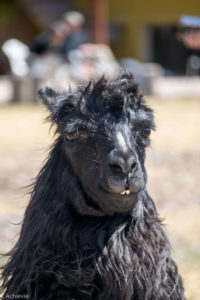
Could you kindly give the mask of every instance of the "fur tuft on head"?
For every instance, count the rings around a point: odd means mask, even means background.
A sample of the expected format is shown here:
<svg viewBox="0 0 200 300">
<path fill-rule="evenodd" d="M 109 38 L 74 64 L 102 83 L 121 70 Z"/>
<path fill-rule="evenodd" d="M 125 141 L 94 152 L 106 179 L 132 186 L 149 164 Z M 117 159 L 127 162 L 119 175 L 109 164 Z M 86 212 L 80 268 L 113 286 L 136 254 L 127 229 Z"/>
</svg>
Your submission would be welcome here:
<svg viewBox="0 0 200 300">
<path fill-rule="evenodd" d="M 72 110 L 88 111 L 97 113 L 100 111 L 114 111 L 123 109 L 123 107 L 129 108 L 136 108 L 145 105 L 142 95 L 132 73 L 128 72 L 124 72 L 116 78 L 111 80 L 106 79 L 104 76 L 96 82 L 91 82 L 86 86 L 78 86 L 75 90 L 61 94 L 59 94 L 47 87 L 41 88 L 38 93 L 39 97 L 43 100 L 44 104 L 47 106 L 51 113 L 51 121 L 59 123 L 63 115 L 62 111 L 66 113 Z"/>
</svg>

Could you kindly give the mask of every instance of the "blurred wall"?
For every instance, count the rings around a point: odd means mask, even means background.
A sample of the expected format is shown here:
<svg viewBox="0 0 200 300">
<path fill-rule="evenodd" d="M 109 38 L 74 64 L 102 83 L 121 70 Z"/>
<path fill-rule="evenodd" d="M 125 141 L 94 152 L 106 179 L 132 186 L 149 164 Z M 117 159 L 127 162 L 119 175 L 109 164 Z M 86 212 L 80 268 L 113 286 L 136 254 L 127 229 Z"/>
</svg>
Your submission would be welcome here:
<svg viewBox="0 0 200 300">
<path fill-rule="evenodd" d="M 196 15 L 200 14 L 200 1 L 195 0 L 185 1 L 176 1 L 170 0 L 166 1 L 154 0 L 103 0 L 108 3 L 111 47 L 117 58 L 130 57 L 145 61 L 156 61 L 170 70 L 170 62 L 166 67 L 155 56 L 152 33 L 152 28 L 157 26 L 158 30 L 163 25 L 174 26 L 178 24 L 179 17 L 183 14 Z M 61 14 L 67 10 L 69 10 L 73 7 L 85 13 L 87 23 L 92 31 L 91 14 L 92 0 L 48 0 L 43 1 L 35 0 L 0 0 L 0 46 L 6 40 L 10 38 L 17 38 L 28 44 L 39 31 L 45 29 L 38 25 L 36 18 L 29 13 L 35 10 L 35 5 L 45 8 L 44 11 L 40 10 L 41 17 L 47 18 L 50 8 L 55 7 L 54 12 Z M 5 74 L 5 70 L 8 70 L 6 59 L 0 51 L 0 74 Z M 177 49 L 177 57 L 186 56 L 180 61 L 180 65 L 184 65 L 187 57 L 188 56 Z M 165 55 L 171 57 L 170 53 L 174 53 L 174 41 L 171 42 L 171 51 Z M 158 50 L 159 53 L 163 52 L 163 48 L 169 47 L 169 41 L 166 40 L 166 46 Z M 172 60 L 171 65 L 175 65 Z M 162 61 L 166 61 L 166 57 Z"/>
<path fill-rule="evenodd" d="M 113 24 L 117 24 L 118 36 L 111 44 L 115 54 L 118 58 L 125 57 L 134 57 L 141 60 L 149 60 L 149 55 L 148 51 L 151 51 L 151 33 L 147 30 L 154 25 L 169 25 L 173 26 L 177 24 L 181 14 L 196 15 L 200 14 L 200 1 L 195 0 L 185 1 L 178 1 L 170 0 L 166 1 L 154 0 L 107 0 L 109 5 L 109 16 L 111 23 L 111 29 Z M 91 0 L 76 0 L 76 2 L 80 4 L 83 10 L 87 15 L 90 14 L 90 8 Z"/>
<path fill-rule="evenodd" d="M 149 47 L 148 43 L 147 36 L 145 36 L 147 27 L 153 25 L 173 25 L 177 24 L 179 19 L 180 15 L 185 14 L 196 15 L 200 14 L 200 1 L 193 0 L 187 1 L 178 1 L 170 0 L 166 1 L 154 0 L 123 0 L 125 1 L 117 0 L 109 0 L 110 6 L 110 18 L 114 20 L 120 20 L 124 27 L 124 36 L 122 42 L 113 47 L 115 51 L 118 56 L 133 56 L 140 59 L 144 59 L 146 54 L 143 50 L 144 45 L 145 46 Z M 126 47 L 123 47 L 125 43 Z M 144 44 L 146 41 L 146 45 Z"/>
</svg>

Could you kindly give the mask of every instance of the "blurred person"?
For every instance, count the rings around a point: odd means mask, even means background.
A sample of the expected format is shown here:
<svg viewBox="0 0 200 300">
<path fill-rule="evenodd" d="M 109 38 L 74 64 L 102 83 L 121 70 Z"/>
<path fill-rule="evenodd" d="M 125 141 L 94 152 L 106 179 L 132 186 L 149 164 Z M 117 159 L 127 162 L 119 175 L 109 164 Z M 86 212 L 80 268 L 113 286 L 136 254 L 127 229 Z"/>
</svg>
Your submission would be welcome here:
<svg viewBox="0 0 200 300">
<path fill-rule="evenodd" d="M 30 47 L 31 53 L 29 60 L 30 64 L 30 68 L 31 74 L 33 78 L 39 80 L 53 78 L 54 81 L 61 81 L 54 78 L 60 77 L 61 76 L 56 74 L 63 74 L 63 69 L 65 74 L 64 78 L 67 76 L 68 79 L 69 65 L 71 63 L 69 57 L 69 52 L 76 50 L 79 46 L 87 41 L 86 36 L 84 32 L 82 27 L 84 23 L 85 19 L 83 15 L 80 12 L 73 11 L 65 13 L 63 19 L 57 22 L 52 24 L 51 28 L 47 31 L 40 34 L 32 43 Z"/>
<path fill-rule="evenodd" d="M 64 43 L 61 47 L 61 52 L 68 57 L 69 51 L 77 49 L 80 45 L 87 43 L 89 41 L 86 33 L 83 27 L 85 20 L 85 18 L 82 13 L 81 13 L 77 11 L 71 11 L 64 14 L 63 21 L 66 26 L 68 35 L 67 33 Z"/>
<path fill-rule="evenodd" d="M 184 15 L 180 17 L 179 22 L 179 29 L 176 35 L 176 38 L 183 43 L 184 46 L 189 49 L 193 52 L 188 58 L 186 64 L 186 75 L 191 76 L 196 76 L 200 75 L 200 17 Z"/>
<path fill-rule="evenodd" d="M 200 28 L 184 28 L 183 30 L 176 35 L 177 39 L 183 43 L 185 47 L 198 50 L 200 49 Z"/>
<path fill-rule="evenodd" d="M 65 23 L 63 21 L 59 21 L 52 24 L 50 29 L 48 31 L 44 32 L 43 32 L 38 36 L 36 38 L 31 44 L 30 47 L 30 51 L 35 54 L 38 55 L 42 55 L 47 53 L 48 51 L 52 52 L 60 52 L 60 48 L 62 45 L 68 33 Z"/>
<path fill-rule="evenodd" d="M 33 90 L 33 94 L 35 95 L 38 89 L 41 84 L 41 82 L 44 83 L 51 79 L 56 82 L 55 76 L 57 72 L 66 62 L 66 58 L 61 50 L 61 48 L 69 32 L 67 27 L 63 20 L 61 20 L 52 24 L 49 30 L 43 32 L 38 36 L 35 39 L 30 46 L 31 54 L 28 59 L 29 63 L 30 70 L 30 74 L 33 80 L 34 85 Z M 68 79 L 68 75 L 67 68 L 65 68 L 65 75 L 62 79 L 66 81 Z"/>
<path fill-rule="evenodd" d="M 181 16 L 179 21 L 180 25 L 180 27 L 179 31 L 177 35 L 177 39 L 181 41 L 185 46 L 186 47 L 199 50 L 200 48 L 200 17 L 183 15 L 184 16 Z"/>
</svg>

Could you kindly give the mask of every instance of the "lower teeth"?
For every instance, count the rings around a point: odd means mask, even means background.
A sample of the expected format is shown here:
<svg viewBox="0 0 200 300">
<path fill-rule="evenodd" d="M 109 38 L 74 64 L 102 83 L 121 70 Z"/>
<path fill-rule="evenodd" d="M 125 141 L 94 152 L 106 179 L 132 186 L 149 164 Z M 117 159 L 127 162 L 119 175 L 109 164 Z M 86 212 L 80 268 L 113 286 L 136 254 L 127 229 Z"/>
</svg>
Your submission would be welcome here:
<svg viewBox="0 0 200 300">
<path fill-rule="evenodd" d="M 122 195 L 130 195 L 130 190 L 126 190 L 120 193 Z"/>
</svg>

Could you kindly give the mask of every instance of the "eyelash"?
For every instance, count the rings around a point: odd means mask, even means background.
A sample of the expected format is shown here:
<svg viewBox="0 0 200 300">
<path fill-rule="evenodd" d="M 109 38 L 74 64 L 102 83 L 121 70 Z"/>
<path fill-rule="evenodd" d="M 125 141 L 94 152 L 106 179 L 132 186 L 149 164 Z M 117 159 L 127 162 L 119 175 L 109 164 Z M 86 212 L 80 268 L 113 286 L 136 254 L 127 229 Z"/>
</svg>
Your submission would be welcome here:
<svg viewBox="0 0 200 300">
<path fill-rule="evenodd" d="M 86 135 L 86 128 L 83 124 L 83 126 L 81 126 L 72 131 L 67 134 L 66 133 L 66 137 L 67 141 L 73 142 L 73 141 L 77 140 L 81 137 L 85 135 Z"/>
</svg>

